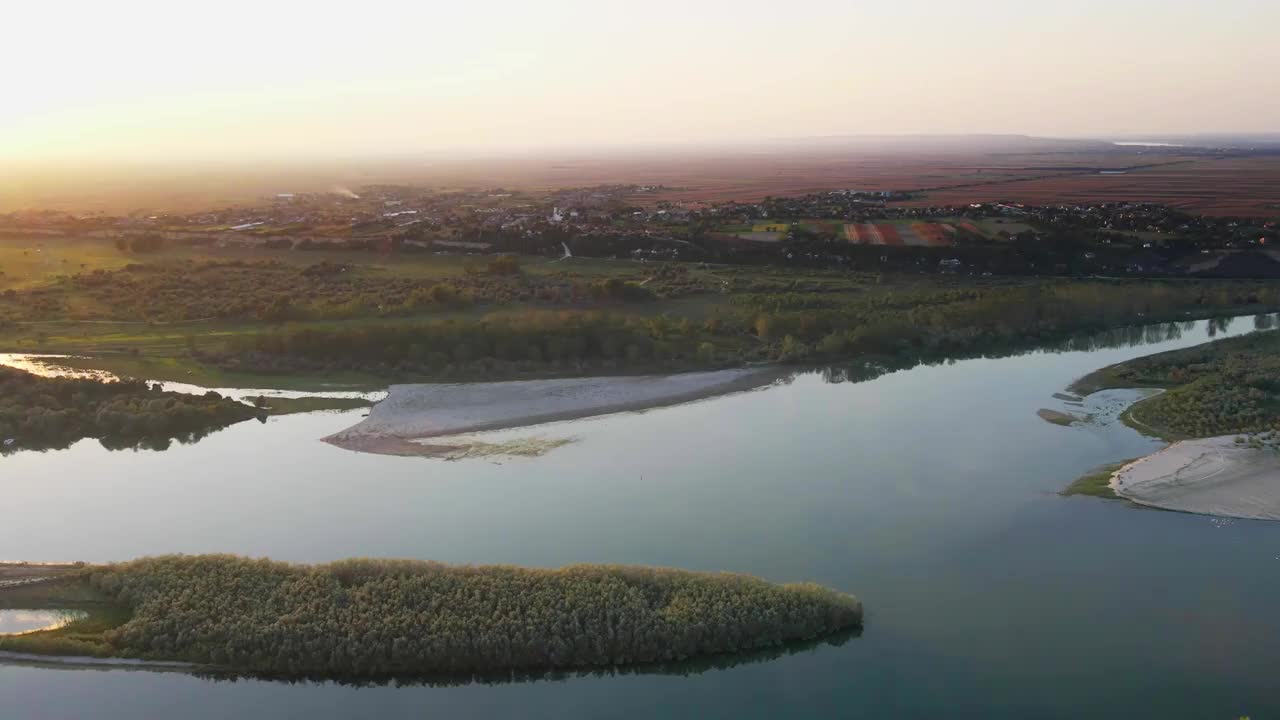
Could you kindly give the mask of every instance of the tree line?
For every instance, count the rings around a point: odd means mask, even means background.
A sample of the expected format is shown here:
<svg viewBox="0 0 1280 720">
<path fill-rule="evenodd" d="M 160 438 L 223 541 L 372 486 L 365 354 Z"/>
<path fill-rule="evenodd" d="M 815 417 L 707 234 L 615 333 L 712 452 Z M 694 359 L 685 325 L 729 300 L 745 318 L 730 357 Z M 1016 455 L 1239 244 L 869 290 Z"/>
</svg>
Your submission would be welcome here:
<svg viewBox="0 0 1280 720">
<path fill-rule="evenodd" d="M 102 382 L 94 379 L 44 378 L 16 369 L 0 366 L 0 444 L 0 454 L 26 449 L 60 449 L 86 438 L 96 438 L 111 450 L 135 447 L 165 448 L 174 440 L 191 442 L 215 430 L 258 416 L 258 410 L 211 392 L 201 396 L 165 391 L 141 381 Z"/>
<path fill-rule="evenodd" d="M 951 357 L 1014 352 L 1127 325 L 1143 325 L 1280 307 L 1280 289 L 1256 283 L 1166 282 L 1127 283 L 1055 281 L 1031 284 L 953 289 L 910 288 L 871 294 L 800 292 L 741 296 L 733 307 L 699 318 L 617 312 L 535 311 L 489 314 L 478 318 L 431 320 L 379 325 L 296 326 L 238 338 L 227 350 L 206 357 L 226 369 L 286 372 L 360 369 L 417 377 L 463 377 L 575 371 L 627 371 L 710 367 L 753 361 L 824 363 L 871 357 L 896 368 Z"/>
</svg>

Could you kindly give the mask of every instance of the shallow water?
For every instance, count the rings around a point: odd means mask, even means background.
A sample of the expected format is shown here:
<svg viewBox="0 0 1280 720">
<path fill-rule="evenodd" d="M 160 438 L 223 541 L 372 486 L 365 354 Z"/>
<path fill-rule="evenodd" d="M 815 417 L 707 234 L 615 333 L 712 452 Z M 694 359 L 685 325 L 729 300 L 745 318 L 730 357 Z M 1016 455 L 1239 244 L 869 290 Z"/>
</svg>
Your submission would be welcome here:
<svg viewBox="0 0 1280 720">
<path fill-rule="evenodd" d="M 297 391 L 268 388 L 236 388 L 208 387 L 169 381 L 153 382 L 166 391 L 202 395 L 211 390 L 229 398 L 243 401 L 260 396 L 285 398 L 322 397 L 326 398 L 380 400 L 386 397 L 386 391 Z M 72 367 L 58 362 L 71 356 L 59 355 L 14 353 L 0 353 L 0 365 L 16 368 L 44 377 L 55 377 L 92 379 L 110 382 L 119 379 L 112 373 L 100 370 L 89 370 Z"/>
<path fill-rule="evenodd" d="M 1280 525 L 1144 510 L 1091 498 L 1062 498 L 1056 493 L 1089 469 L 1162 447 L 1113 420 L 1125 397 L 1094 397 L 1095 421 L 1067 429 L 1038 419 L 1037 408 L 1065 406 L 1052 396 L 1078 377 L 1112 362 L 1207 340 L 1204 322 L 1184 331 L 1150 330 L 1148 345 L 970 360 L 891 374 L 865 383 L 830 384 L 821 373 L 803 373 L 788 385 L 670 408 L 505 432 L 494 437 L 573 437 L 575 441 L 537 458 L 444 461 L 351 453 L 316 441 L 359 420 L 361 411 L 273 418 L 265 424 L 244 423 L 168 451 L 107 452 L 91 440 L 51 453 L 18 453 L 0 460 L 0 490 L 15 512 L 0 526 L 2 555 L 33 560 L 111 560 L 167 552 L 232 552 L 306 562 L 368 555 L 552 566 L 576 562 L 625 562 L 747 572 L 778 581 L 811 580 L 858 594 L 869 611 L 863 636 L 772 660 L 681 675 L 647 674 L 499 684 L 355 688 L 332 684 L 213 681 L 177 674 L 0 667 L 0 698 L 39 718 L 238 717 L 726 717 L 1266 717 L 1280 712 L 1274 669 L 1280 666 Z M 1230 325 L 1231 334 L 1253 329 L 1244 318 Z"/>
<path fill-rule="evenodd" d="M 83 612 L 63 610 L 0 610 L 0 635 L 12 635 L 59 628 L 87 616 Z"/>
</svg>

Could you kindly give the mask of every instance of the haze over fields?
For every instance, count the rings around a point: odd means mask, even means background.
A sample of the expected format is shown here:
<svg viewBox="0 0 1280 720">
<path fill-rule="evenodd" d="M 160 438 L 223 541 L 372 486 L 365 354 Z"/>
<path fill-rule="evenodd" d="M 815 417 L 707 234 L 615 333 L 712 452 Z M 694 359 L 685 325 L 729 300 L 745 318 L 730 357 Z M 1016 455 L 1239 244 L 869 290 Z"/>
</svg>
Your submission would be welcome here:
<svg viewBox="0 0 1280 720">
<path fill-rule="evenodd" d="M 1280 128 L 1280 86 L 1272 69 L 1280 67 L 1279 4 L 1250 0 L 1221 0 L 1208 13 L 1202 1 L 1136 0 L 1035 3 L 993 0 L 959 3 L 925 0 L 884 3 L 802 0 L 784 5 L 754 0 L 652 1 L 639 5 L 566 0 L 546 2 L 329 4 L 233 0 L 189 9 L 149 0 L 76 6 L 72 23 L 58 3 L 20 3 L 6 14 L 13 32 L 0 50 L 8 75 L 0 112 L 0 157 L 9 162 L 111 163 L 266 158 L 341 158 L 405 153 L 667 143 L 688 144 L 863 133 L 1022 133 L 1046 136 L 1265 131 Z"/>
<path fill-rule="evenodd" d="M 1222 0 L 1208 12 L 1201 2 L 1135 0 L 1032 3 L 986 0 L 961 4 L 924 0 L 878 3 L 801 0 L 794 3 L 653 0 L 640 6 L 569 0 L 542 3 L 420 4 L 376 1 L 355 6 L 237 0 L 182 10 L 151 0 L 77 6 L 73 23 L 51 4 L 25 3 L 8 11 L 8 26 L 27 28 L 0 45 L 0 60 L 10 69 L 0 110 L 0 212 L 33 208 L 88 212 L 177 212 L 253 203 L 268 195 L 380 183 L 411 183 L 443 188 L 502 186 L 541 189 L 609 182 L 670 187 L 654 199 L 684 202 L 742 199 L 843 188 L 929 192 L 922 202 L 1019 201 L 1149 199 L 1203 212 L 1273 214 L 1279 158 L 1111 145 L 1119 139 L 1276 149 L 1280 102 L 1280 48 L 1269 35 L 1280 23 L 1280 4 L 1245 0 Z"/>
</svg>

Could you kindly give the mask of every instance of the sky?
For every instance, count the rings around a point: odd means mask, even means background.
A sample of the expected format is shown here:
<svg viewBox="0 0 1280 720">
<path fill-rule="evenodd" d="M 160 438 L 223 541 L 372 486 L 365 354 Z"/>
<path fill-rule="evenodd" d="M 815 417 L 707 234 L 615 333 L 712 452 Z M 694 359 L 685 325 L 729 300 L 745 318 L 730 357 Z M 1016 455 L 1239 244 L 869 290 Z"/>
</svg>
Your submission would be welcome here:
<svg viewBox="0 0 1280 720">
<path fill-rule="evenodd" d="M 69 162 L 326 157 L 563 147 L 742 142 L 757 139 L 869 133 L 1017 133 L 1068 136 L 1280 130 L 1280 3 L 1273 0 L 1075 0 L 1071 2 L 912 0 L 769 0 L 600 0 L 355 2 L 52 0 L 7 6 L 0 50 L 0 161 Z"/>
</svg>

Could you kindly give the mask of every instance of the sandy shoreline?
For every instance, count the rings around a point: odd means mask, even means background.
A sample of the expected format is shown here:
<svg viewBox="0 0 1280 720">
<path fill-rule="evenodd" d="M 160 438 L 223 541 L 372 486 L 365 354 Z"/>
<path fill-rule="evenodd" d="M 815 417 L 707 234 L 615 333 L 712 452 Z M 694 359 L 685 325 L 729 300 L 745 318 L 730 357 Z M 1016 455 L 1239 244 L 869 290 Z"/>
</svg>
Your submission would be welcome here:
<svg viewBox="0 0 1280 720">
<path fill-rule="evenodd" d="M 391 385 L 386 399 L 374 406 L 367 417 L 357 425 L 323 439 L 327 442 L 349 450 L 396 455 L 437 455 L 439 448 L 420 441 L 425 439 L 512 428 L 674 405 L 769 386 L 782 375 L 777 369 L 738 369 L 663 375 L 577 378 L 483 383 Z"/>
<path fill-rule="evenodd" d="M 1235 444 L 1235 435 L 1177 442 L 1161 451 L 1128 464 L 1113 475 L 1109 486 L 1120 496 L 1140 504 L 1171 510 L 1234 518 L 1280 520 L 1280 453 Z"/>
</svg>

